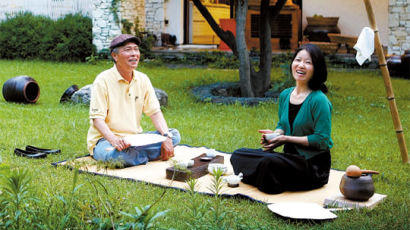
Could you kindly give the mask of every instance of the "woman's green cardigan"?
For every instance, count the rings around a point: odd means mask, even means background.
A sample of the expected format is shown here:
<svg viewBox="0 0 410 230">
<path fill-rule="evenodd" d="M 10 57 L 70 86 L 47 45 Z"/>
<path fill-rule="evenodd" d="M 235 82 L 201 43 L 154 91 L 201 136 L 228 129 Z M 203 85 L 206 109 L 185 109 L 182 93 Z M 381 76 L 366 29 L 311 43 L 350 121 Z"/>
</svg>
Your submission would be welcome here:
<svg viewBox="0 0 410 230">
<path fill-rule="evenodd" d="M 301 145 L 294 145 L 299 154 L 303 156 L 307 159 L 311 158 L 322 152 L 329 150 L 333 146 L 333 142 L 331 138 L 331 117 L 332 105 L 325 94 L 321 90 L 312 91 L 307 97 L 303 103 L 294 121 L 293 125 L 292 134 L 290 127 L 288 113 L 289 115 L 289 105 L 290 95 L 295 87 L 285 89 L 280 95 L 279 108 L 278 112 L 279 120 L 276 128 L 284 130 L 286 136 L 307 136 L 309 144 L 309 148 Z"/>
</svg>

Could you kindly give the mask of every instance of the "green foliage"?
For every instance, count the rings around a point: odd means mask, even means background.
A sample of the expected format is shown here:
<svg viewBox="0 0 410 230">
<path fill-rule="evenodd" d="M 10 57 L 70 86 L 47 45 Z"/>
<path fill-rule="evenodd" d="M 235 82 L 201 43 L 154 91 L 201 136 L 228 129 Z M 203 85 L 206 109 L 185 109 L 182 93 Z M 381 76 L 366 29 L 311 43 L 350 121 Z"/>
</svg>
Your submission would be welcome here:
<svg viewBox="0 0 410 230">
<path fill-rule="evenodd" d="M 119 23 L 119 18 L 118 14 L 121 2 L 121 0 L 112 0 L 111 3 L 111 5 L 110 10 L 113 15 L 114 19 L 117 24 Z"/>
<path fill-rule="evenodd" d="M 131 34 L 131 30 L 133 25 L 134 24 L 130 22 L 126 19 L 122 19 L 121 21 L 122 27 L 122 31 L 120 31 L 124 34 Z"/>
<path fill-rule="evenodd" d="M 132 221 L 125 224 L 128 227 L 125 229 L 144 229 L 142 230 L 151 229 L 156 229 L 157 225 L 157 222 L 160 217 L 164 217 L 167 214 L 168 210 L 162 211 L 154 211 L 151 209 L 153 205 L 148 205 L 144 207 L 135 207 L 135 214 L 128 213 L 124 212 L 119 212 L 122 214 L 131 218 Z"/>
<path fill-rule="evenodd" d="M 68 15 L 55 21 L 43 16 L 35 16 L 31 13 L 20 13 L 15 16 L 4 21 L 0 22 L 0 58 L 13 59 L 38 59 L 58 61 L 85 61 L 85 58 L 96 52 L 92 41 L 92 23 L 90 18 L 78 14 L 72 15 Z"/>
<path fill-rule="evenodd" d="M 199 202 L 198 195 L 195 191 L 198 185 L 198 181 L 195 179 L 191 179 L 187 181 L 187 189 L 190 197 L 189 200 L 189 204 L 185 207 L 189 213 L 189 217 L 186 222 L 188 229 L 232 229 L 235 225 L 237 220 L 236 216 L 240 215 L 236 211 L 226 207 L 230 206 L 229 205 L 227 200 L 221 198 L 221 193 L 225 185 L 222 178 L 223 174 L 222 170 L 218 168 L 213 171 L 212 174 L 213 175 L 211 184 L 208 188 L 214 195 L 211 199 L 207 199 L 206 202 Z"/>
<path fill-rule="evenodd" d="M 211 68 L 226 69 L 239 69 L 239 62 L 237 58 L 233 55 L 225 52 L 217 51 L 201 51 L 199 52 L 189 53 L 185 53 L 181 56 L 175 56 L 171 54 L 165 55 L 161 55 L 155 56 L 155 60 L 159 60 L 161 63 L 174 64 L 181 64 L 185 66 L 206 66 Z"/>
<path fill-rule="evenodd" d="M 14 18 L 7 18 L 7 20 L 0 22 L 0 58 L 12 59 L 21 58 L 38 58 L 40 50 L 48 50 L 52 47 L 49 43 L 54 39 L 51 35 L 54 29 L 54 22 L 51 20 L 43 16 L 35 16 L 31 13 L 18 13 Z"/>
<path fill-rule="evenodd" d="M 267 95 L 268 95 L 280 92 L 287 88 L 294 86 L 295 82 L 290 72 L 289 65 L 288 63 L 281 65 L 280 68 L 282 71 L 282 75 L 278 78 L 272 81 L 271 88 L 264 94 Z"/>
<path fill-rule="evenodd" d="M 22 224 L 30 224 L 30 218 L 34 218 L 35 214 L 34 209 L 29 205 L 33 202 L 37 201 L 30 193 L 30 187 L 29 183 L 31 179 L 26 170 L 16 169 L 18 170 L 13 170 L 9 176 L 6 176 L 4 185 L 2 186 L 1 203 L 1 207 L 2 209 L 0 215 L 1 220 L 0 227 L 3 223 L 5 228 L 10 228 L 19 229 Z"/>
<path fill-rule="evenodd" d="M 140 48 L 141 54 L 141 60 L 143 60 L 147 58 L 152 58 L 152 48 L 156 40 L 156 38 L 153 34 L 142 29 L 141 30 L 140 22 L 138 17 L 135 17 L 134 26 L 134 34 L 141 39 L 141 44 L 139 48 Z"/>
<path fill-rule="evenodd" d="M 93 53 L 95 53 L 95 48 L 92 42 L 92 22 L 90 18 L 83 16 L 79 14 L 71 15 L 72 14 L 64 16 L 65 17 L 57 20 L 55 26 L 55 30 L 53 34 L 55 44 L 54 49 L 50 52 L 54 58 L 59 61 L 85 61 L 85 57 L 89 56 Z"/>
</svg>

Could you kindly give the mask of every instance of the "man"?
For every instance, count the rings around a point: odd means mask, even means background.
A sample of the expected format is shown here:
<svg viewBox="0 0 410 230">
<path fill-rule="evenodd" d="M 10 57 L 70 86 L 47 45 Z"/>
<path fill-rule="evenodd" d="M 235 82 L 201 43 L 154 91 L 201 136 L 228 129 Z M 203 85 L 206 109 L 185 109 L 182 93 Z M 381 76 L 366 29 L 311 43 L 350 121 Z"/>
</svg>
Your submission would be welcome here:
<svg viewBox="0 0 410 230">
<path fill-rule="evenodd" d="M 132 35 L 126 34 L 121 34 L 113 39 L 110 45 L 111 55 L 115 63 L 113 67 L 99 74 L 96 78 L 93 84 L 91 96 L 89 118 L 90 116 L 90 126 L 87 138 L 88 149 L 94 159 L 103 161 L 118 160 L 123 162 L 125 166 L 131 166 L 145 164 L 149 161 L 158 159 L 167 160 L 173 156 L 173 147 L 180 142 L 180 136 L 178 130 L 174 129 L 169 129 L 162 113 L 160 109 L 160 105 L 156 97 L 154 89 L 148 77 L 144 74 L 135 70 L 138 65 L 140 57 L 139 45 L 141 44 L 140 39 Z M 150 117 L 156 131 L 149 133 L 156 133 L 166 137 L 164 142 L 141 147 L 131 146 L 123 137 L 127 135 L 142 133 L 142 128 L 140 124 L 142 113 Z"/>
</svg>

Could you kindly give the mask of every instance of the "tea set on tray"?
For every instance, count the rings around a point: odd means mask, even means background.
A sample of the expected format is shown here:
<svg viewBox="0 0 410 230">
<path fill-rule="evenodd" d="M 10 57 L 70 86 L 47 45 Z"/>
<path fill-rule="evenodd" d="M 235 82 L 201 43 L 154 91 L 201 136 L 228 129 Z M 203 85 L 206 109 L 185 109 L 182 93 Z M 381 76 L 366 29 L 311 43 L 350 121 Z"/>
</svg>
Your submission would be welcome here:
<svg viewBox="0 0 410 230">
<path fill-rule="evenodd" d="M 174 167 L 167 168 L 167 179 L 173 179 L 179 181 L 184 181 L 190 177 L 194 178 L 198 178 L 208 173 L 212 175 L 218 170 L 222 171 L 222 175 L 224 175 L 228 172 L 228 168 L 224 163 L 224 157 L 220 155 L 217 155 L 217 151 L 214 149 L 208 149 L 205 153 L 195 158 L 188 160 L 176 162 Z M 233 188 L 238 186 L 242 179 L 242 172 L 237 175 L 233 174 L 231 175 L 223 176 L 223 180 L 228 186 Z M 184 170 L 187 171 L 189 172 L 184 172 Z"/>
</svg>

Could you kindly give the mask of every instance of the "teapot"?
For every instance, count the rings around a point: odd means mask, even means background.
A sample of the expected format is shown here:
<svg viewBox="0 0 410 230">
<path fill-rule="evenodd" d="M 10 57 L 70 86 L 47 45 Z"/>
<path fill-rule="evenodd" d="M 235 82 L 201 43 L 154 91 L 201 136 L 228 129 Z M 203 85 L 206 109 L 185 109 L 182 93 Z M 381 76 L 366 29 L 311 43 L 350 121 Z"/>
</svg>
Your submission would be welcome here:
<svg viewBox="0 0 410 230">
<path fill-rule="evenodd" d="M 371 174 L 378 174 L 378 171 L 368 170 L 360 170 L 358 166 L 350 165 L 346 170 L 346 174 L 344 174 L 341 180 L 339 188 L 342 194 L 348 199 L 356 201 L 366 201 L 374 195 L 375 190 Z"/>
<path fill-rule="evenodd" d="M 242 180 L 243 176 L 242 172 L 237 175 L 232 174 L 234 175 L 225 176 L 223 179 L 223 181 L 227 183 L 229 187 L 238 187 L 241 180 Z"/>
</svg>

